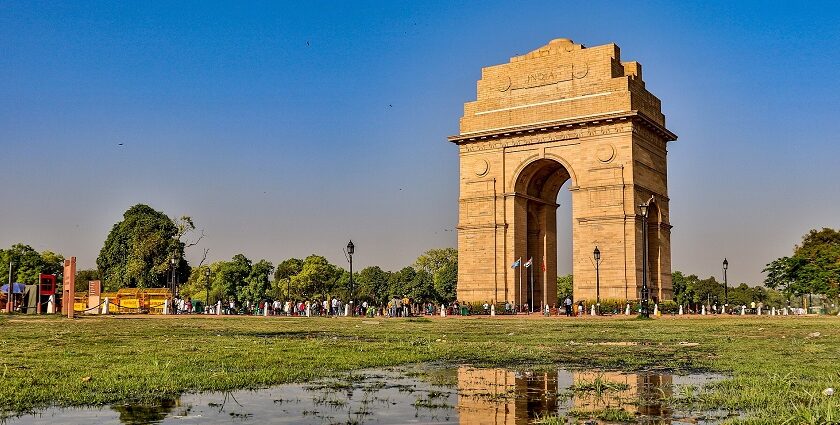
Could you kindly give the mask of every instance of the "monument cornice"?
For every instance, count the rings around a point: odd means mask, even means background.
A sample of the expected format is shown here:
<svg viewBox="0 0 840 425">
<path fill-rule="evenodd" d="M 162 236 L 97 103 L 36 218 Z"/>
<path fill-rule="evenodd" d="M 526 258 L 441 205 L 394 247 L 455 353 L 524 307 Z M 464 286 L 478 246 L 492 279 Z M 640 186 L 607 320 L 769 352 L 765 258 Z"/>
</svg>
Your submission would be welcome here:
<svg viewBox="0 0 840 425">
<path fill-rule="evenodd" d="M 536 133 L 544 133 L 576 129 L 580 129 L 607 124 L 612 124 L 630 121 L 642 124 L 667 141 L 675 141 L 678 137 L 672 132 L 639 111 L 632 110 L 615 112 L 536 123 L 462 133 L 458 135 L 448 136 L 448 141 L 461 145 L 473 142 L 484 141 L 519 136 Z M 577 137 L 569 137 L 564 139 L 586 137 L 586 134 L 582 134 Z"/>
</svg>

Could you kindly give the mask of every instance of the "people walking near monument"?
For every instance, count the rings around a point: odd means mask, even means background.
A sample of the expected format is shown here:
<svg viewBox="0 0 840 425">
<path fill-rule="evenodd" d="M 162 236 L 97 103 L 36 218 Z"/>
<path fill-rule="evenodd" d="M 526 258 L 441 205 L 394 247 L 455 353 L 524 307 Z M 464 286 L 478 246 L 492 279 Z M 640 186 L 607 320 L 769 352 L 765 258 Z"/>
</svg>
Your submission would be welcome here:
<svg viewBox="0 0 840 425">
<path fill-rule="evenodd" d="M 571 297 L 567 296 L 564 301 L 564 304 L 567 318 L 572 316 L 572 302 Z"/>
</svg>

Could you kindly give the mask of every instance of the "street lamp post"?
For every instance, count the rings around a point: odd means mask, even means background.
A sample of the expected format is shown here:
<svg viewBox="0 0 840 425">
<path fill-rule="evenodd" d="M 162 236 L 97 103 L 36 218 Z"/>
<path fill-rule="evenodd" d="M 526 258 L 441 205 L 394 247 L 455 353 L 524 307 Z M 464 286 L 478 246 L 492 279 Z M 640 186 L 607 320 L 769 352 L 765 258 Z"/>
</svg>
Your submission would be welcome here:
<svg viewBox="0 0 840 425">
<path fill-rule="evenodd" d="M 171 289 L 173 297 L 172 314 L 178 314 L 177 307 L 175 300 L 177 289 L 177 270 L 178 260 L 175 256 L 171 258 L 172 274 Z"/>
<path fill-rule="evenodd" d="M 350 273 L 350 280 L 349 284 L 350 288 L 349 295 L 349 301 L 351 312 L 351 317 L 354 313 L 353 296 L 353 256 L 355 247 L 351 239 L 347 245 L 347 251 L 349 263 Z"/>
<path fill-rule="evenodd" d="M 209 302 L 210 282 L 210 278 L 211 272 L 209 266 L 205 269 L 204 273 L 206 280 L 206 294 L 205 311 L 210 311 L 206 309 L 210 308 L 209 307 Z"/>
<path fill-rule="evenodd" d="M 11 303 L 13 290 L 12 273 L 13 262 L 10 260 L 9 265 L 8 288 L 7 292 L 6 309 L 9 314 L 11 311 Z"/>
<path fill-rule="evenodd" d="M 601 253 L 599 249 L 596 244 L 595 250 L 594 248 L 593 254 L 595 262 L 596 274 L 596 298 L 597 314 L 600 315 L 600 287 L 599 268 L 601 257 Z"/>
<path fill-rule="evenodd" d="M 648 225 L 649 201 L 639 205 L 643 221 L 643 262 L 642 285 L 641 316 L 645 318 L 649 318 L 648 297 L 649 299 L 648 287 L 647 282 L 648 264 Z"/>
<path fill-rule="evenodd" d="M 728 289 L 727 274 L 728 264 L 729 266 L 728 260 L 724 257 L 723 264 L 724 279 L 725 289 L 725 301 L 723 309 L 725 313 L 727 311 L 726 310 L 728 306 Z"/>
</svg>

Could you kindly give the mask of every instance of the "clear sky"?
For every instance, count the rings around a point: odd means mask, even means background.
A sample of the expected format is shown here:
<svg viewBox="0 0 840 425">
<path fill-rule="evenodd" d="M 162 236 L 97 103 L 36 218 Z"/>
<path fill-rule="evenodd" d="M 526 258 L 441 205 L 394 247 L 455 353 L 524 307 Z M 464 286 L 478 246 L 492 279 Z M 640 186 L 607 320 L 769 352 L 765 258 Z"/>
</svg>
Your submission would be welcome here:
<svg viewBox="0 0 840 425">
<path fill-rule="evenodd" d="M 317 253 L 344 265 L 342 248 L 351 236 L 357 246 L 356 265 L 395 269 L 411 263 L 424 249 L 456 245 L 458 154 L 445 137 L 457 133 L 463 102 L 473 100 L 481 67 L 500 63 L 562 37 L 590 46 L 614 42 L 621 47 L 622 59 L 641 62 L 648 89 L 661 99 L 669 128 L 680 136 L 668 149 L 674 270 L 720 277 L 723 256 L 730 258 L 730 283 L 761 281 L 764 264 L 789 252 L 809 228 L 840 227 L 840 2 L 653 2 L 312 2 L 21 2 L 0 0 L 0 206 L 0 247 L 20 242 L 78 257 L 80 267 L 91 267 L 110 228 L 132 204 L 145 203 L 172 216 L 191 215 L 207 236 L 200 246 L 210 248 L 209 260 L 228 259 L 236 253 L 275 261 Z M 561 273 L 568 270 L 568 246 L 561 249 Z"/>
</svg>

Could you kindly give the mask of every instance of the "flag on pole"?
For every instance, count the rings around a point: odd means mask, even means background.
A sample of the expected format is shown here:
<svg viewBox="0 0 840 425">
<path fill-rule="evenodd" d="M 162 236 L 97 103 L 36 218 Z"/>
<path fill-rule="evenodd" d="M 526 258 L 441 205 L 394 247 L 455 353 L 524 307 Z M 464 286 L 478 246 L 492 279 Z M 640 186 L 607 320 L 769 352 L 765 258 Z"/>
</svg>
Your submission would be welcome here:
<svg viewBox="0 0 840 425">
<path fill-rule="evenodd" d="M 521 260 L 521 258 L 519 258 L 512 264 L 511 268 L 515 268 L 520 266 Z"/>
<path fill-rule="evenodd" d="M 533 260 L 532 256 L 524 265 L 524 267 L 528 268 L 532 266 Z"/>
</svg>

